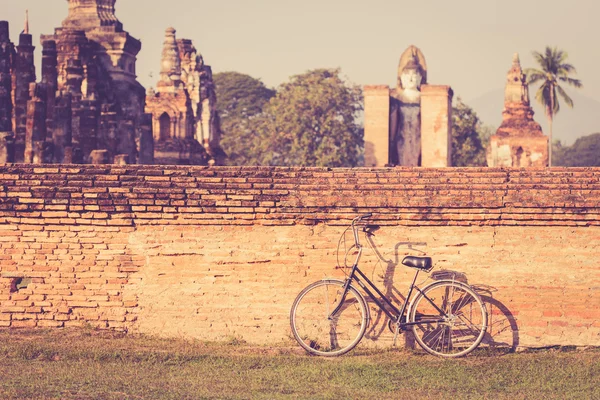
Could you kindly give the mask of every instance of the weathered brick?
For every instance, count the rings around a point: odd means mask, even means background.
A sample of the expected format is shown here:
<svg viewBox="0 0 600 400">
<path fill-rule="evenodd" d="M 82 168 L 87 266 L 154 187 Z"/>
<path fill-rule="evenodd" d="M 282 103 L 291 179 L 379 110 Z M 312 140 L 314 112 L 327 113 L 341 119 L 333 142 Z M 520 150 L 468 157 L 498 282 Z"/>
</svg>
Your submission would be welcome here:
<svg viewBox="0 0 600 400">
<path fill-rule="evenodd" d="M 230 168 L 174 167 L 167 172 L 160 166 L 98 169 L 84 166 L 35 180 L 36 190 L 5 166 L 0 169 L 16 183 L 8 193 L 25 193 L 30 203 L 0 204 L 0 276 L 8 271 L 42 279 L 26 289 L 34 305 L 0 313 L 1 321 L 10 324 L 13 315 L 19 315 L 17 321 L 34 316 L 41 320 L 72 326 L 88 320 L 100 326 L 118 329 L 159 326 L 164 335 L 185 333 L 212 340 L 235 332 L 251 341 L 275 342 L 287 339 L 289 307 L 299 289 L 324 276 L 344 277 L 335 258 L 337 240 L 344 226 L 360 213 L 375 212 L 375 223 L 383 226 L 372 239 L 382 258 L 363 254 L 366 271 L 383 285 L 382 276 L 394 284 L 386 290 L 401 290 L 410 278 L 399 262 L 404 255 L 431 254 L 439 268 L 462 271 L 471 283 L 489 285 L 494 301 L 503 306 L 489 309 L 495 331 L 508 333 L 516 325 L 521 346 L 563 344 L 585 337 L 589 344 L 596 345 L 600 282 L 596 277 L 597 238 L 600 225 L 600 185 L 597 169 L 512 170 L 508 169 L 350 169 L 235 167 Z M 9 301 L 10 281 L 0 283 L 0 308 L 18 307 Z M 384 326 L 376 326 L 381 344 L 391 340 Z M 80 303 L 90 307 L 76 307 L 76 314 L 67 306 Z M 129 184 L 128 187 L 107 187 L 108 183 Z M 89 172 L 97 179 L 84 179 Z M 556 304 L 556 298 L 569 300 Z"/>
<path fill-rule="evenodd" d="M 10 324 L 5 326 L 10 326 L 14 328 L 32 328 L 36 326 L 38 321 L 34 320 L 22 320 L 18 321 L 17 320 L 13 320 Z M 2 320 L 1 322 L 0 320 L 0 326 L 1 324 Z"/>
<path fill-rule="evenodd" d="M 56 328 L 64 326 L 64 324 L 62 321 L 54 320 L 41 320 L 37 321 L 37 327 L 52 328 Z"/>
<path fill-rule="evenodd" d="M 1 306 L 0 309 L 0 313 L 24 313 L 26 308 L 25 307 L 13 306 Z"/>
</svg>

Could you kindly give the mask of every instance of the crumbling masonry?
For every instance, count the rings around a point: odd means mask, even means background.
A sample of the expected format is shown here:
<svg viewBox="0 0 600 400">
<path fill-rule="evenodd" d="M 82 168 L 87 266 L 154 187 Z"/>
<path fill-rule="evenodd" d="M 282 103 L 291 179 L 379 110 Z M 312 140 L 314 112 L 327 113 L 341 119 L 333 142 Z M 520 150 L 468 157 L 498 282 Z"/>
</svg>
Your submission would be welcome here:
<svg viewBox="0 0 600 400">
<path fill-rule="evenodd" d="M 194 148 L 195 157 L 179 153 L 173 157 L 155 160 L 155 147 L 162 143 L 155 143 L 153 132 L 152 113 L 146 113 L 146 91 L 136 79 L 136 61 L 142 43 L 129 34 L 115 15 L 115 0 L 69 0 L 69 12 L 61 27 L 55 29 L 54 34 L 41 35 L 42 53 L 42 80 L 36 83 L 33 42 L 27 20 L 16 47 L 10 42 L 8 22 L 0 21 L 0 162 L 33 163 L 79 163 L 152 164 L 156 161 L 171 164 L 198 164 L 217 163 L 215 155 L 220 156 L 218 118 L 214 109 L 214 101 L 206 105 L 206 110 L 199 107 L 192 111 L 186 123 L 192 131 L 192 135 L 186 136 L 188 145 Z M 201 76 L 202 68 L 198 68 L 195 84 L 198 88 L 197 98 L 191 97 L 198 105 L 204 101 L 200 88 L 212 86 L 212 78 L 209 73 Z M 197 136 L 204 121 L 213 121 L 212 135 Z"/>
</svg>

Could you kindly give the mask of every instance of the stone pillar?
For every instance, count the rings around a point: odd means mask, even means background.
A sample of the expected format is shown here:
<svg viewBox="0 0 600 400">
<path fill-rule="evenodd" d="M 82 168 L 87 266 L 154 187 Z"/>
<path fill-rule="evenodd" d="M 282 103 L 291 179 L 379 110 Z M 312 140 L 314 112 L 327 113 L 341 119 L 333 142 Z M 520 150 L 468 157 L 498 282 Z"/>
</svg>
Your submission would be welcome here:
<svg viewBox="0 0 600 400">
<path fill-rule="evenodd" d="M 11 66 L 14 50 L 13 45 L 10 41 L 9 30 L 9 24 L 5 21 L 0 21 L 0 163 L 14 162 L 14 136 L 12 124 L 12 115 L 13 110 Z"/>
<path fill-rule="evenodd" d="M 452 103 L 453 91 L 449 86 L 439 85 L 423 85 L 421 88 L 421 166 L 426 167 L 447 167 L 451 166 L 452 137 Z"/>
<path fill-rule="evenodd" d="M 76 96 L 72 96 L 71 105 L 71 139 L 70 143 L 72 148 L 72 153 L 73 157 L 72 162 L 76 164 L 80 164 L 83 163 L 82 148 L 81 141 L 81 132 L 80 128 L 81 124 L 81 117 L 82 111 L 80 106 L 81 100 Z"/>
<path fill-rule="evenodd" d="M 365 167 L 384 166 L 389 163 L 389 121 L 390 99 L 390 90 L 388 86 L 384 85 L 375 85 L 373 86 L 364 86 L 364 102 L 365 106 L 364 113 L 365 126 L 364 131 L 364 143 L 365 149 L 364 162 Z"/>
<path fill-rule="evenodd" d="M 197 124 L 199 132 L 196 135 L 199 142 L 205 147 L 209 147 L 210 129 L 210 118 L 211 114 L 210 105 L 210 99 L 203 99 L 201 104 L 201 108 L 200 119 Z"/>
<path fill-rule="evenodd" d="M 9 163 L 14 163 L 14 136 L 12 132 L 0 132 L 0 164 Z"/>
<path fill-rule="evenodd" d="M 58 163 L 72 163 L 72 95 L 68 92 L 63 92 L 58 96 L 56 97 L 55 104 L 53 127 L 53 133 L 52 137 L 54 152 L 54 161 Z M 67 155 L 67 149 L 68 151 L 68 158 Z"/>
<path fill-rule="evenodd" d="M 105 103 L 100 106 L 99 124 L 97 137 L 98 142 L 105 148 L 109 150 L 112 159 L 117 152 L 118 138 L 117 131 L 118 133 L 119 120 L 117 112 L 117 106 L 113 103 Z"/>
<path fill-rule="evenodd" d="M 81 119 L 83 111 L 82 108 L 82 96 L 81 87 L 84 77 L 84 70 L 80 58 L 67 59 L 66 75 L 66 83 L 65 88 L 71 95 L 71 129 L 72 163 L 79 164 L 84 163 L 84 157 L 82 149 L 82 142 Z"/>
<path fill-rule="evenodd" d="M 14 53 L 14 49 L 9 36 L 9 24 L 5 21 L 0 21 L 0 132 L 12 132 L 12 113 L 13 109 L 12 98 L 12 88 L 11 65 Z"/>
<path fill-rule="evenodd" d="M 43 50 L 42 51 L 42 82 L 48 85 L 56 91 L 58 87 L 58 72 L 57 67 L 58 63 L 57 58 L 57 51 L 56 42 L 53 40 L 47 40 L 42 43 Z"/>
<path fill-rule="evenodd" d="M 100 149 L 102 150 L 92 150 L 89 156 L 89 163 L 92 164 L 109 164 L 109 154 L 108 150 L 104 149 Z"/>
<path fill-rule="evenodd" d="M 15 63 L 15 127 L 16 131 L 15 146 L 15 156 L 16 162 L 23 162 L 25 143 L 27 116 L 27 112 L 29 97 L 30 84 L 35 82 L 36 78 L 34 60 L 34 52 L 35 48 L 32 44 L 32 35 L 23 32 L 19 37 L 19 44 L 17 47 L 17 51 Z"/>
<path fill-rule="evenodd" d="M 24 163 L 34 163 L 39 164 L 45 162 L 44 157 L 46 126 L 46 105 L 40 95 L 41 88 L 35 83 L 30 83 L 30 94 L 31 100 L 28 101 L 27 106 L 26 131 L 24 154 Z"/>
<path fill-rule="evenodd" d="M 128 165 L 129 163 L 129 155 L 125 154 L 119 154 L 114 157 L 114 164 L 119 165 Z"/>
<path fill-rule="evenodd" d="M 139 150 L 138 148 L 139 155 L 138 164 L 154 164 L 154 141 L 152 129 L 152 114 L 147 113 L 142 115 L 142 120 L 139 127 Z"/>
<path fill-rule="evenodd" d="M 116 151 L 116 154 L 124 154 L 128 155 L 128 163 L 135 164 L 137 159 L 137 151 L 135 138 L 136 134 L 135 122 L 130 119 L 125 119 L 120 121 L 119 132 L 120 137 L 116 139 L 118 140 Z"/>
<path fill-rule="evenodd" d="M 73 160 L 73 148 L 70 146 L 64 148 L 64 157 L 62 163 L 65 164 L 70 164 L 74 163 Z"/>
<path fill-rule="evenodd" d="M 46 109 L 46 128 L 47 126 L 46 140 L 54 147 L 53 133 L 54 129 L 56 94 L 58 87 L 57 53 L 56 42 L 52 40 L 47 40 L 42 43 L 43 48 L 42 53 L 42 85 L 45 93 Z M 54 161 L 54 155 L 51 160 Z"/>
<path fill-rule="evenodd" d="M 97 140 L 97 135 L 99 116 L 99 108 L 96 100 L 82 100 L 80 103 L 80 115 L 79 124 L 80 134 L 79 138 L 80 144 L 84 158 L 84 163 L 92 162 L 89 158 L 92 151 L 96 150 L 99 147 L 106 147 L 104 143 L 100 145 Z"/>
<path fill-rule="evenodd" d="M 66 83 L 65 87 L 73 96 L 82 97 L 81 87 L 84 79 L 84 69 L 81 60 L 77 58 L 73 58 L 68 60 L 66 70 Z"/>
</svg>

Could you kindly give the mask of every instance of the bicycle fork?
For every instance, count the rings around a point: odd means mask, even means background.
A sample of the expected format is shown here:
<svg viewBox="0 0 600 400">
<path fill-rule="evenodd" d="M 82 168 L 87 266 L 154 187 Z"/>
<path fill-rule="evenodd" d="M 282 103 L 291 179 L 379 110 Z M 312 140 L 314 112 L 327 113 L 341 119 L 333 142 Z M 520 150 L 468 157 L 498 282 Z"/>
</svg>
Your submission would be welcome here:
<svg viewBox="0 0 600 400">
<path fill-rule="evenodd" d="M 419 272 L 419 270 L 417 270 L 414 277 L 405 301 L 402 307 L 395 323 L 395 326 L 393 342 L 393 346 L 396 347 L 397 343 L 397 337 L 398 337 L 401 325 L 401 320 L 406 311 L 407 306 L 412 295 Z"/>
<path fill-rule="evenodd" d="M 359 244 L 356 232 L 354 232 L 355 239 L 355 243 L 358 250 L 358 253 L 355 260 L 350 273 L 345 283 L 340 301 L 333 311 L 329 314 L 328 319 L 332 320 L 334 315 L 338 313 L 342 307 L 349 289 L 350 285 L 354 279 L 356 270 L 362 253 L 362 246 Z"/>
</svg>

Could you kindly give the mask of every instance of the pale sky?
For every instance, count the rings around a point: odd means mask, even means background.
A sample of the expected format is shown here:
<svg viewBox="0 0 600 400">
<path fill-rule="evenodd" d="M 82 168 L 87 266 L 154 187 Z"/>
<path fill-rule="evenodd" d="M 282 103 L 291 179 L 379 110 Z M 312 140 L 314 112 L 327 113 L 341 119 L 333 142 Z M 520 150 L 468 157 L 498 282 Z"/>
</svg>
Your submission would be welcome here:
<svg viewBox="0 0 600 400">
<path fill-rule="evenodd" d="M 600 102 L 600 44 L 600 25 L 597 20 L 600 13 L 600 2 L 592 0 L 546 1 L 518 0 L 306 0 L 300 1 L 278 0 L 116 0 L 116 15 L 130 34 L 143 42 L 137 65 L 138 79 L 146 87 L 155 85 L 158 75 L 164 30 L 171 25 L 177 30 L 177 38 L 190 38 L 214 72 L 237 71 L 262 79 L 265 84 L 274 87 L 296 74 L 315 68 L 341 67 L 343 73 L 351 82 L 362 85 L 375 84 L 394 85 L 399 56 L 411 43 L 422 49 L 427 62 L 429 83 L 450 85 L 457 95 L 467 102 L 504 87 L 507 72 L 510 67 L 513 53 L 519 52 L 523 67 L 534 66 L 531 50 L 543 51 L 546 45 L 556 46 L 568 52 L 570 62 L 577 67 L 577 77 L 583 80 L 584 88 L 578 93 Z M 36 46 L 36 65 L 41 65 L 39 35 L 52 33 L 54 28 L 60 26 L 68 11 L 67 0 L 0 0 L 1 8 L 0 18 L 11 23 L 11 38 L 15 43 L 23 26 L 25 9 L 29 9 L 30 27 Z"/>
</svg>

